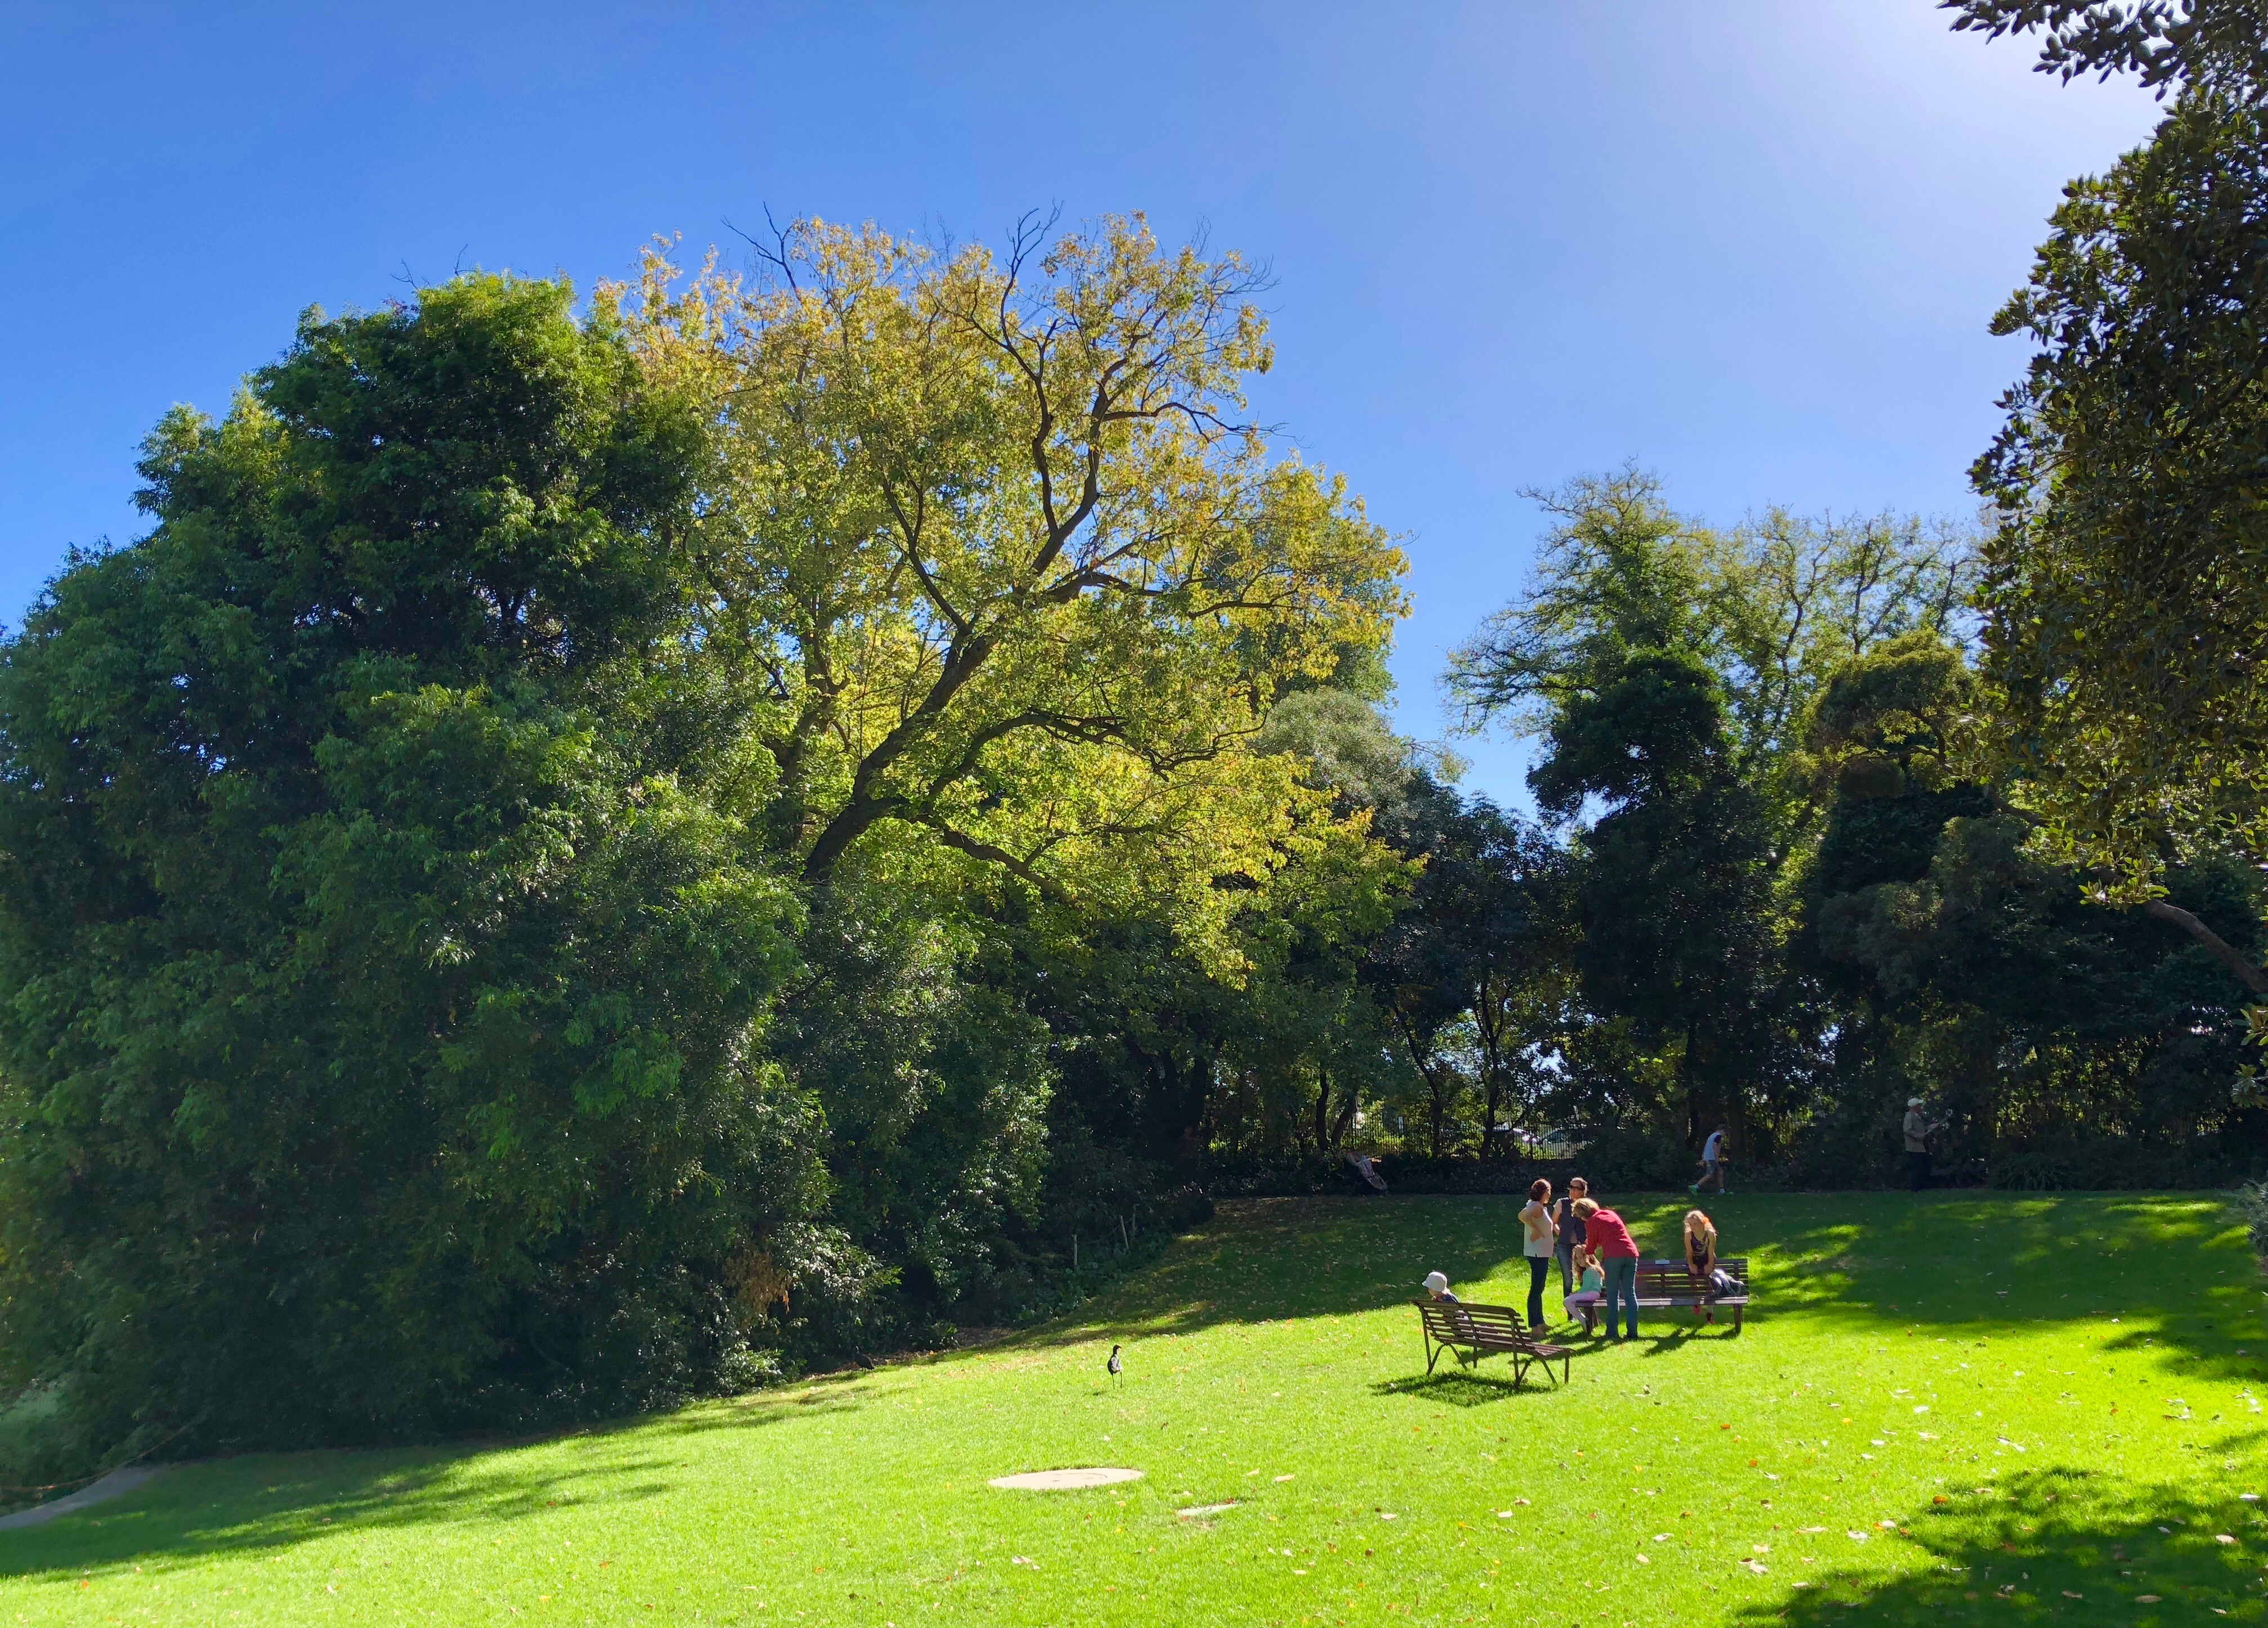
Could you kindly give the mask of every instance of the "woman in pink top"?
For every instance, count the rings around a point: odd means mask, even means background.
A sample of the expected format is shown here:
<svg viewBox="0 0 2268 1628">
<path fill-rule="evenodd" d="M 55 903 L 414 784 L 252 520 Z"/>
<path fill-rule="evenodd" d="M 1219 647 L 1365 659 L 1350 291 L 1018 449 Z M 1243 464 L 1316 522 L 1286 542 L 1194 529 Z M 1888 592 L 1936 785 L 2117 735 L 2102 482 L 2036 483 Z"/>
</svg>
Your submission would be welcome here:
<svg viewBox="0 0 2268 1628">
<path fill-rule="evenodd" d="M 1638 1250 L 1621 1217 L 1614 1212 L 1601 1207 L 1587 1198 L 1573 1206 L 1583 1223 L 1585 1242 L 1602 1265 L 1605 1280 L 1603 1299 L 1609 1337 L 1635 1338 L 1638 1335 L 1636 1281 Z M 1628 1335 L 1616 1332 L 1618 1308 L 1626 1302 L 1628 1309 Z"/>
</svg>

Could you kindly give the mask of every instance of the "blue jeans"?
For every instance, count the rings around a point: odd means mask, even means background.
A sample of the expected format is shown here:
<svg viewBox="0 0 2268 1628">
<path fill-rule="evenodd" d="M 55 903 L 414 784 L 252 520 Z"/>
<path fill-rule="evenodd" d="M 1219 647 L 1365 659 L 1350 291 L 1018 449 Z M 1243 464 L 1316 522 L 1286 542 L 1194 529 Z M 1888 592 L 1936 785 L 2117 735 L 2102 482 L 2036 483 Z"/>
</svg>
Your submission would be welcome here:
<svg viewBox="0 0 2268 1628">
<path fill-rule="evenodd" d="M 1637 1259 L 1633 1258 L 1602 1258 L 1601 1264 L 1604 1276 L 1603 1304 L 1608 1334 L 1620 1338 L 1616 1331 L 1618 1308 L 1626 1301 L 1628 1309 L 1628 1337 L 1636 1338 L 1638 1334 Z"/>
</svg>

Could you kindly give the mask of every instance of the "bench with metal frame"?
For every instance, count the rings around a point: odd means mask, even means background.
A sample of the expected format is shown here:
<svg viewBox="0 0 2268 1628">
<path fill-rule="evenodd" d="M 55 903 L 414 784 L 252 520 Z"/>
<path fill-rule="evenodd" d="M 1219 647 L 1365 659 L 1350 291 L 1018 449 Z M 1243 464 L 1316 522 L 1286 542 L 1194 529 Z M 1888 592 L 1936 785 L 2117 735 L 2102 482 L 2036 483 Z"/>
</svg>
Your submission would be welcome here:
<svg viewBox="0 0 2268 1628">
<path fill-rule="evenodd" d="M 1538 1341 L 1526 1326 L 1520 1313 L 1513 1308 L 1423 1299 L 1414 1302 L 1421 1312 L 1421 1331 L 1427 1354 L 1427 1374 L 1431 1375 L 1442 1351 L 1451 1352 L 1462 1366 L 1473 1368 L 1486 1355 L 1507 1355 L 1513 1363 L 1515 1385 L 1523 1384 L 1528 1367 L 1540 1363 L 1549 1376 L 1555 1360 L 1568 1368 L 1572 1349 Z"/>
</svg>

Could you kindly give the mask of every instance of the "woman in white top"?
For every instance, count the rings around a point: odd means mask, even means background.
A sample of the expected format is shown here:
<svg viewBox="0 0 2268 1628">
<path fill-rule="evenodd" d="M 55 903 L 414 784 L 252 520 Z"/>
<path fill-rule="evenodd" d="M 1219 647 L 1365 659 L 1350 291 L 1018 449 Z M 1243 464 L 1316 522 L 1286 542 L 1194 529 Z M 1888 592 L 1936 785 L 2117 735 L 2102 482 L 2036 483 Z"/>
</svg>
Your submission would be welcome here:
<svg viewBox="0 0 2268 1628">
<path fill-rule="evenodd" d="M 1531 1184 L 1529 1201 L 1519 1214 L 1525 1230 L 1524 1250 L 1530 1270 L 1531 1280 L 1527 1313 L 1531 1328 L 1539 1331 L 1544 1329 L 1543 1294 L 1553 1258 L 1557 1229 L 1549 1206 L 1553 1187 L 1549 1180 L 1539 1178 Z"/>
</svg>

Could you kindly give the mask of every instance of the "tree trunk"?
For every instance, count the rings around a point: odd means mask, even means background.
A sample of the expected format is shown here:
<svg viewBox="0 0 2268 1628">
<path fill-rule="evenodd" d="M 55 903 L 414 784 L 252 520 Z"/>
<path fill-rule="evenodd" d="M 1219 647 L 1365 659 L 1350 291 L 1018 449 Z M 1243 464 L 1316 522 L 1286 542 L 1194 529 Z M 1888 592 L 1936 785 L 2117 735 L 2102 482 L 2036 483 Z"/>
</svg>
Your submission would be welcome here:
<svg viewBox="0 0 2268 1628">
<path fill-rule="evenodd" d="M 1479 1156 L 1484 1160 L 1488 1157 L 1492 1145 L 1502 1095 L 1502 1082 L 1498 1073 L 1491 1067 L 1486 1095 L 1486 1106 L 1479 1140 Z"/>
</svg>

